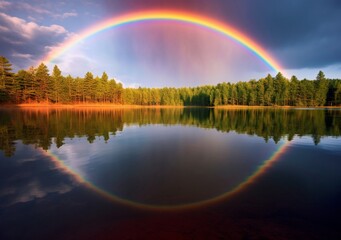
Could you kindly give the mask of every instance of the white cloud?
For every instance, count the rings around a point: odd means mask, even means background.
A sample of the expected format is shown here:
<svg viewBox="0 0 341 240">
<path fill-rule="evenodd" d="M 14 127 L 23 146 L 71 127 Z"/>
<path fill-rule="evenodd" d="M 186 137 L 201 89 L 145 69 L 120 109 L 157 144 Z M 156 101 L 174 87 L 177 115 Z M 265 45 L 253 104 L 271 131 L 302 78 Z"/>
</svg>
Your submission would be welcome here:
<svg viewBox="0 0 341 240">
<path fill-rule="evenodd" d="M 24 60 L 32 59 L 28 64 L 37 64 L 33 61 L 41 60 L 46 53 L 52 48 L 59 45 L 68 38 L 74 36 L 62 26 L 54 24 L 49 26 L 40 25 L 33 21 L 29 21 L 0 12 L 0 51 L 4 56 L 16 58 L 15 61 L 20 67 L 27 67 L 28 62 Z"/>
<path fill-rule="evenodd" d="M 64 19 L 71 17 L 75 17 L 79 15 L 75 12 L 67 12 L 65 13 L 64 13 L 60 15 L 56 15 L 56 17 Z"/>
<path fill-rule="evenodd" d="M 50 11 L 44 8 L 40 7 L 36 5 L 34 6 L 24 2 L 20 2 L 15 6 L 19 9 L 25 10 L 27 12 L 35 14 L 44 15 L 49 15 L 56 18 L 66 19 L 64 18 L 75 17 L 79 15 L 77 13 L 73 11 L 71 12 L 67 12 L 60 14 Z M 1 1 L 0 3 L 0 9 L 1 7 Z M 4 6 L 6 6 L 5 3 Z"/>
<path fill-rule="evenodd" d="M 67 183 L 69 184 L 63 183 L 53 183 L 56 185 L 47 185 L 41 182 L 37 179 L 30 180 L 26 179 L 26 184 L 19 186 L 17 185 L 8 187 L 4 189 L 0 192 L 0 196 L 3 198 L 8 198 L 7 206 L 13 205 L 17 203 L 22 203 L 31 201 L 38 198 L 44 198 L 47 194 L 52 193 L 56 193 L 63 194 L 72 190 L 72 189 L 79 184 L 75 182 Z"/>
<path fill-rule="evenodd" d="M 51 70 L 56 63 L 60 69 L 62 69 L 63 73 L 66 75 L 70 74 L 70 75 L 82 77 L 86 74 L 87 70 L 95 74 L 96 76 L 96 70 L 95 72 L 94 66 L 96 66 L 96 62 L 92 59 L 86 56 L 80 51 L 77 49 L 71 49 L 73 50 L 69 52 L 64 55 L 63 56 L 63 61 L 59 61 L 57 58 L 54 62 L 47 63 L 47 65 Z"/>
<path fill-rule="evenodd" d="M 28 22 L 23 19 L 15 17 L 10 16 L 4 13 L 0 13 L 0 21 L 2 25 L 3 30 L 4 28 L 11 29 L 12 34 L 15 33 L 27 39 L 32 39 L 40 35 L 47 35 L 45 34 L 54 35 L 58 35 L 67 34 L 67 30 L 63 27 L 59 25 L 43 26 L 41 26 L 33 22 Z"/>
<path fill-rule="evenodd" d="M 80 184 L 74 176 L 67 174 L 59 164 L 49 157 L 44 154 L 42 149 L 40 152 L 30 145 L 20 145 L 17 147 L 16 156 L 11 159 L 12 161 L 10 165 L 5 165 L 8 170 L 9 177 L 0 182 L 0 207 L 13 205 L 17 203 L 23 203 L 46 197 L 48 194 L 52 193 L 63 194 L 71 191 Z"/>
<path fill-rule="evenodd" d="M 32 55 L 30 54 L 25 54 L 17 53 L 13 53 L 12 56 L 17 58 L 32 59 Z"/>
<path fill-rule="evenodd" d="M 124 83 L 124 87 L 126 88 L 138 88 L 142 85 L 138 83 L 131 83 L 126 85 Z"/>
</svg>

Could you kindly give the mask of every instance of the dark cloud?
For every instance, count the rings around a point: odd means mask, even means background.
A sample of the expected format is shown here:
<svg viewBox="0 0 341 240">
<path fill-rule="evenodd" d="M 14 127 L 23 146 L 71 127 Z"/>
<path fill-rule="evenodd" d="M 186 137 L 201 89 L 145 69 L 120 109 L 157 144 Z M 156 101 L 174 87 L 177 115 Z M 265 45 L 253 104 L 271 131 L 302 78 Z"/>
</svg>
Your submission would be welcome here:
<svg viewBox="0 0 341 240">
<path fill-rule="evenodd" d="M 28 66 L 28 64 L 36 64 L 36 61 L 40 60 L 48 51 L 52 47 L 56 46 L 67 38 L 69 34 L 65 28 L 59 25 L 42 26 L 34 22 L 30 22 L 23 19 L 11 16 L 0 12 L 0 52 L 19 68 L 23 68 Z"/>
<path fill-rule="evenodd" d="M 242 26 L 250 35 L 255 37 L 263 46 L 276 54 L 276 59 L 281 59 L 285 67 L 290 68 L 315 67 L 321 67 L 334 64 L 341 62 L 341 25 L 341 6 L 334 1 L 310 1 L 306 0 L 298 1 L 293 0 L 285 1 L 264 1 L 252 1 L 248 7 L 247 22 L 241 20 Z"/>
<path fill-rule="evenodd" d="M 0 0 L 0 53 L 8 58 L 19 67 L 26 67 L 42 57 L 47 52 L 48 48 L 54 46 L 63 41 L 70 31 L 76 32 L 102 19 L 133 11 L 156 9 L 171 9 L 189 11 L 218 19 L 236 27 L 241 31 L 249 36 L 271 53 L 287 68 L 317 68 L 341 63 L 341 1 L 337 0 L 288 0 L 284 1 L 262 0 L 210 0 L 146 0 L 142 1 L 130 0 L 112 0 L 60 2 L 58 6 L 54 6 L 52 1 L 21 1 L 13 2 Z M 102 12 L 97 18 L 90 14 Z M 28 34 L 32 34 L 34 37 L 28 38 Z M 45 23 L 38 25 L 38 20 Z M 65 19 L 70 19 L 65 25 Z M 53 25 L 56 21 L 60 25 Z M 32 22 L 26 21 L 30 18 Z"/>
<path fill-rule="evenodd" d="M 128 0 L 124 1 L 112 0 L 105 0 L 105 8 L 109 15 L 137 10 L 156 9 L 175 9 L 195 12 L 219 19 L 237 27 L 241 31 L 245 33 L 275 55 L 282 63 L 286 68 L 319 67 L 341 63 L 341 1 L 335 0 L 316 1 L 310 0 L 288 0 L 284 1 L 262 0 L 257 1 L 251 0 L 241 0 L 237 1 L 231 0 L 214 0 L 210 1 L 202 0 L 188 0 L 158 1 L 152 0 L 140 1 Z"/>
</svg>

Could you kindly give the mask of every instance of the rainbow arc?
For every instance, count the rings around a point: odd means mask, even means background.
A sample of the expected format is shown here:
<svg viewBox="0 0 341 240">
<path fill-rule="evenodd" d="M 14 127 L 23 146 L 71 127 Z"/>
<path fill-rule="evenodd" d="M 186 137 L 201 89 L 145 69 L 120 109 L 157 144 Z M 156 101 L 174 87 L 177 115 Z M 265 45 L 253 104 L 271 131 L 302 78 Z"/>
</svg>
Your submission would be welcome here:
<svg viewBox="0 0 341 240">
<path fill-rule="evenodd" d="M 163 10 L 159 11 L 150 11 L 136 12 L 116 17 L 103 21 L 92 26 L 61 44 L 60 46 L 53 49 L 42 61 L 46 63 L 52 62 L 64 53 L 85 39 L 106 30 L 125 26 L 126 25 L 136 23 L 141 23 L 153 21 L 172 21 L 190 24 L 215 32 L 235 41 L 243 46 L 255 55 L 274 71 L 279 72 L 283 72 L 282 68 L 280 65 L 269 53 L 253 40 L 233 27 L 214 19 L 186 12 L 172 11 L 166 11 Z"/>
<path fill-rule="evenodd" d="M 109 29 L 121 27 L 130 24 L 142 22 L 157 21 L 172 21 L 190 24 L 207 29 L 222 35 L 237 42 L 254 54 L 273 70 L 277 72 L 283 72 L 282 68 L 278 62 L 263 48 L 249 37 L 236 29 L 226 24 L 213 19 L 190 13 L 175 11 L 146 11 L 142 12 L 136 12 L 109 19 L 94 25 L 52 50 L 42 61 L 47 63 L 52 62 L 63 54 L 82 41 L 96 34 Z M 263 164 L 254 174 L 250 176 L 232 190 L 214 198 L 194 203 L 174 206 L 157 206 L 140 203 L 118 197 L 104 191 L 86 180 L 81 176 L 65 165 L 63 161 L 49 151 L 45 152 L 58 167 L 71 175 L 80 183 L 84 184 L 101 195 L 113 201 L 129 206 L 144 209 L 160 211 L 189 209 L 213 204 L 227 199 L 239 193 L 250 185 L 267 171 L 281 156 L 291 144 L 286 140 L 271 157 L 263 162 Z"/>
</svg>

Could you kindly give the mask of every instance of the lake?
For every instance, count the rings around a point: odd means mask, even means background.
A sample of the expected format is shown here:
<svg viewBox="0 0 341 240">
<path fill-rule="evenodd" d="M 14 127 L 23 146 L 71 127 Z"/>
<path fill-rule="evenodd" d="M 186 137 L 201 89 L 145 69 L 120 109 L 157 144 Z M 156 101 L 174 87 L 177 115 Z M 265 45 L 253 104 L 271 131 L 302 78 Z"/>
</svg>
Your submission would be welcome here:
<svg viewBox="0 0 341 240">
<path fill-rule="evenodd" d="M 247 109 L 231 110 L 200 108 L 143 108 L 131 109 L 0 109 L 0 239 L 341 239 L 341 109 Z"/>
</svg>

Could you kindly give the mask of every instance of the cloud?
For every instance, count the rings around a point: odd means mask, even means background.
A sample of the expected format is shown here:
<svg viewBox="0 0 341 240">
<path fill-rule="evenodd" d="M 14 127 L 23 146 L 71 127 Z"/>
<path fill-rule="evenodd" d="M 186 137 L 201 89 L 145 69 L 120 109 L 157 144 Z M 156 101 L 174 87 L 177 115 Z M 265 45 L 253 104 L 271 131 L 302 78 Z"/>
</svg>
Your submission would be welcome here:
<svg viewBox="0 0 341 240">
<path fill-rule="evenodd" d="M 62 69 L 64 75 L 68 75 L 79 76 L 81 77 L 85 75 L 88 70 L 96 75 L 99 72 L 93 67 L 97 66 L 96 62 L 91 58 L 83 54 L 82 51 L 77 48 L 76 48 L 67 53 L 63 56 L 63 61 L 58 60 L 60 59 L 55 59 L 55 60 L 49 63 L 47 63 L 47 66 L 52 69 L 55 64 L 61 69 Z"/>
<path fill-rule="evenodd" d="M 9 32 L 10 31 L 7 27 L 1 26 L 0 27 L 0 32 L 5 33 L 5 32 Z"/>
<path fill-rule="evenodd" d="M 23 203 L 46 197 L 49 193 L 59 194 L 63 194 L 71 191 L 80 184 L 74 177 L 66 173 L 48 157 L 46 157 L 43 153 L 31 146 L 20 144 L 15 146 L 17 147 L 17 151 L 10 161 L 2 161 L 2 169 L 0 169 L 1 176 L 6 176 L 1 178 L 0 185 L 0 206 L 10 206 L 19 203 Z"/>
<path fill-rule="evenodd" d="M 38 5 L 33 6 L 25 2 L 19 2 L 21 3 L 17 3 L 17 7 L 27 11 L 28 12 L 32 12 L 40 14 L 49 14 L 52 12 L 43 8 Z"/>
<path fill-rule="evenodd" d="M 135 88 L 135 89 L 140 87 L 142 85 L 138 83 L 123 84 L 123 83 L 124 82 L 120 82 L 122 83 L 125 89 L 126 88 Z"/>
<path fill-rule="evenodd" d="M 75 17 L 79 15 L 75 12 L 65 12 L 67 13 L 63 13 L 62 15 L 56 15 L 59 17 L 63 19 L 71 17 Z"/>
<path fill-rule="evenodd" d="M 281 61 L 285 68 L 304 68 L 321 67 L 336 64 L 341 62 L 341 24 L 341 6 L 339 1 L 330 0 L 322 1 L 315 1 L 305 0 L 299 1 L 291 0 L 278 2 L 262 0 L 258 1 L 247 1 L 243 0 L 238 2 L 245 13 L 244 17 L 232 16 L 226 14 L 226 19 L 236 23 L 242 30 L 257 41 L 266 49 L 275 54 L 274 56 Z"/>
<path fill-rule="evenodd" d="M 18 23 L 25 27 L 19 28 L 15 22 L 11 25 L 3 24 L 4 16 L 0 16 L 0 50 L 2 55 L 11 56 L 14 52 L 22 54 L 31 54 L 33 59 L 39 59 L 47 52 L 49 47 L 56 46 L 63 41 L 68 34 L 63 26 L 58 29 L 51 27 L 59 25 L 45 26 L 49 29 L 44 29 L 37 22 L 55 21 L 57 22 L 68 18 L 70 22 L 62 21 L 72 27 L 85 28 L 89 24 L 88 20 L 94 21 L 94 17 L 88 17 L 94 14 L 103 19 L 134 11 L 154 9 L 175 9 L 187 12 L 192 12 L 222 21 L 236 28 L 258 43 L 285 67 L 290 69 L 322 67 L 341 63 L 341 3 L 337 0 L 303 0 L 299 1 L 295 0 L 280 1 L 262 0 L 257 1 L 249 0 L 228 0 L 224 1 L 216 0 L 209 1 L 205 0 L 186 0 L 160 1 L 150 0 L 140 1 L 130 0 L 122 1 L 116 0 L 86 1 L 81 4 L 77 1 L 66 1 L 55 4 L 45 1 L 8 1 L 0 0 L 0 8 L 5 16 L 14 15 L 24 22 Z M 27 39 L 23 36 L 30 36 L 38 31 L 43 37 Z M 28 66 L 22 60 L 13 58 L 12 62 L 18 60 L 18 66 Z M 76 17 L 83 20 L 78 22 L 69 19 Z M 7 8 L 14 11 L 2 11 Z M 7 19 L 6 24 L 11 19 Z M 77 9 L 78 13 L 73 10 Z"/>
<path fill-rule="evenodd" d="M 11 5 L 11 3 L 6 1 L 0 1 L 0 9 L 2 9 L 6 8 Z"/>
<path fill-rule="evenodd" d="M 40 60 L 47 52 L 50 48 L 59 44 L 72 35 L 62 26 L 54 24 L 49 26 L 38 25 L 37 23 L 8 15 L 4 13 L 0 13 L 0 50 L 1 54 L 10 59 L 11 62 L 15 62 L 20 67 L 28 67 L 27 59 L 23 58 L 23 56 L 30 56 L 31 61 L 29 64 L 38 64 L 34 62 Z"/>
<path fill-rule="evenodd" d="M 17 203 L 23 203 L 31 201 L 36 199 L 45 197 L 47 194 L 52 193 L 57 193 L 62 194 L 70 191 L 74 188 L 73 187 L 72 185 L 65 184 L 46 186 L 40 182 L 35 178 L 36 179 L 30 180 L 32 179 L 27 180 L 25 186 L 19 186 L 21 187 L 16 186 L 14 187 L 10 186 L 6 188 L 5 188 L 0 192 L 0 196 L 3 198 L 9 198 L 9 200 L 6 205 L 8 206 L 13 205 Z"/>
<path fill-rule="evenodd" d="M 323 1 L 315 0 L 290 0 L 282 1 L 260 0 L 256 1 L 250 0 L 238 0 L 240 1 L 228 0 L 223 1 L 217 0 L 208 1 L 206 0 L 183 0 L 163 1 L 147 0 L 138 2 L 133 0 L 127 0 L 123 2 L 118 0 L 104 0 L 106 9 L 108 16 L 125 12 L 153 9 L 179 9 L 185 11 L 193 12 L 219 20 L 228 24 L 236 28 L 261 45 L 277 59 L 287 68 L 299 68 L 303 67 L 307 68 L 337 64 L 341 62 L 341 1 L 335 0 L 327 0 Z"/>
<path fill-rule="evenodd" d="M 16 58 L 22 58 L 31 60 L 33 56 L 30 54 L 25 54 L 17 53 L 13 53 L 12 56 Z"/>
</svg>

